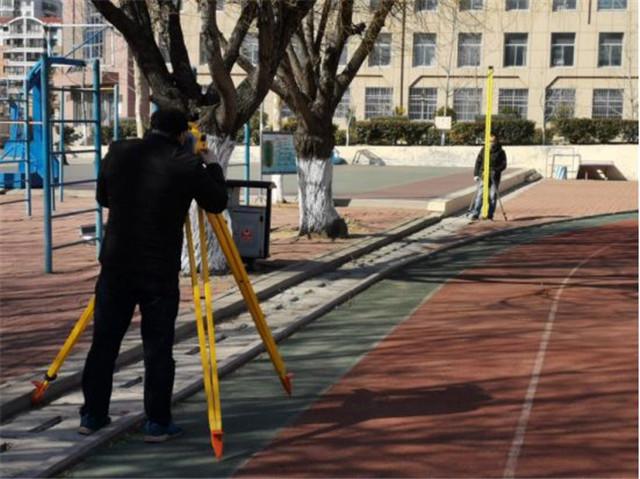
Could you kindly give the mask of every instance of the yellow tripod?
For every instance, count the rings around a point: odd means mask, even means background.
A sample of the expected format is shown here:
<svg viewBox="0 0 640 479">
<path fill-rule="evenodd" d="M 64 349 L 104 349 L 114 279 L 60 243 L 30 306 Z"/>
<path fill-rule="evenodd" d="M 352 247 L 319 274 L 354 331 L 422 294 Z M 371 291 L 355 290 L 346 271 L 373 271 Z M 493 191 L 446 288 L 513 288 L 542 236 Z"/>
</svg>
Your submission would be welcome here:
<svg viewBox="0 0 640 479">
<path fill-rule="evenodd" d="M 207 246 L 204 221 L 204 212 L 198 208 L 198 226 L 202 261 L 201 276 L 203 283 L 205 302 L 205 320 L 202 316 L 201 297 L 190 221 L 188 216 L 185 224 L 195 311 L 200 353 L 203 370 L 205 392 L 207 396 L 209 427 L 211 432 L 211 443 L 217 458 L 222 457 L 222 430 L 219 385 L 215 347 L 215 336 L 212 305 L 212 296 L 207 261 Z M 221 215 L 207 213 L 207 218 L 213 229 L 262 340 L 284 388 L 290 396 L 292 391 L 291 376 L 287 371 L 250 281 L 225 221 Z M 43 381 L 34 381 L 35 388 L 31 397 L 34 406 L 42 401 L 51 381 L 55 380 L 60 369 L 77 340 L 93 317 L 95 300 L 93 296 L 46 373 Z"/>
</svg>

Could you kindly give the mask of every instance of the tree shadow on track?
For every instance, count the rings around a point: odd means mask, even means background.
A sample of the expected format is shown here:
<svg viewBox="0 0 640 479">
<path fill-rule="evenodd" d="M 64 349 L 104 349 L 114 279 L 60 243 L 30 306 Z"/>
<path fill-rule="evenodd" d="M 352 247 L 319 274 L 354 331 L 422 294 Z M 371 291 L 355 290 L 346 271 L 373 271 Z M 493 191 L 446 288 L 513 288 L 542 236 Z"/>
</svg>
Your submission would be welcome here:
<svg viewBox="0 0 640 479">
<path fill-rule="evenodd" d="M 310 414 L 303 415 L 299 420 L 299 424 L 328 424 L 327 426 L 293 437 L 276 441 L 279 446 L 296 442 L 300 440 L 322 435 L 374 419 L 419 417 L 433 415 L 445 415 L 473 411 L 489 403 L 493 399 L 484 389 L 473 383 L 467 383 L 425 388 L 387 389 L 380 391 L 374 391 L 364 388 L 355 389 L 348 395 L 331 395 L 326 398 L 331 405 L 312 410 Z"/>
</svg>

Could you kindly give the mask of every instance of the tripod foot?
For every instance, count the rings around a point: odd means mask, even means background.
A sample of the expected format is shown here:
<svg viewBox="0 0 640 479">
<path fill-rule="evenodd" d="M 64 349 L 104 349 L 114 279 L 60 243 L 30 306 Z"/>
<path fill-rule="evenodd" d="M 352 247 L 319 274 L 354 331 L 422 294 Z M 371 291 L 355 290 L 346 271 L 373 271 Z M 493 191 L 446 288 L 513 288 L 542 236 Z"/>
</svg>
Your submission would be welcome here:
<svg viewBox="0 0 640 479">
<path fill-rule="evenodd" d="M 217 460 L 221 460 L 223 453 L 223 444 L 222 435 L 223 435 L 222 431 L 211 431 L 211 443 Z"/>
<path fill-rule="evenodd" d="M 49 381 L 46 380 L 42 381 L 32 381 L 32 384 L 36 387 L 32 393 L 31 398 L 31 402 L 33 406 L 40 404 L 42 401 L 45 393 L 49 385 Z"/>
<path fill-rule="evenodd" d="M 292 373 L 289 373 L 282 377 L 281 376 L 281 380 L 283 387 L 289 396 L 293 395 L 292 394 L 292 384 L 291 382 L 293 375 Z"/>
</svg>

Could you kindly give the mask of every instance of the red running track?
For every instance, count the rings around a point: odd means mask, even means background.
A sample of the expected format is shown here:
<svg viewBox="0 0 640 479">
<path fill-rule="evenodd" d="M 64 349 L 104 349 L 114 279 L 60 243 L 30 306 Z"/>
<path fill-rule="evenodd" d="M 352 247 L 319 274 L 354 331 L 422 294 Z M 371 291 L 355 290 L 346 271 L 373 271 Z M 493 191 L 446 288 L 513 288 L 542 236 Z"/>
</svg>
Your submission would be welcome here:
<svg viewBox="0 0 640 479">
<path fill-rule="evenodd" d="M 509 249 L 447 283 L 292 424 L 237 473 L 252 476 L 363 477 L 637 477 L 637 386 L 638 382 L 637 291 L 637 221 L 627 221 L 555 236 Z"/>
</svg>

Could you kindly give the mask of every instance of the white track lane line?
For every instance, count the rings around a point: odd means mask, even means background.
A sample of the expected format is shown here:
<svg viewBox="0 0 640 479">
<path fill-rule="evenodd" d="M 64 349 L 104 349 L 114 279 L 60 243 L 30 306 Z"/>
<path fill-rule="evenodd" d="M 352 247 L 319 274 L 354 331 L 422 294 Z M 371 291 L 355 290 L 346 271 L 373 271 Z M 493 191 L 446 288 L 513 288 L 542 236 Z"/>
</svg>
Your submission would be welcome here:
<svg viewBox="0 0 640 479">
<path fill-rule="evenodd" d="M 523 445 L 527 427 L 544 362 L 546 352 L 551 335 L 553 326 L 558 308 L 559 300 L 565 288 L 573 276 L 580 268 L 594 257 L 610 246 L 604 246 L 593 253 L 576 265 L 565 278 L 560 287 L 556 293 L 552 304 L 541 340 L 531 377 L 520 416 L 503 475 L 505 479 L 514 477 L 520 452 Z"/>
</svg>

